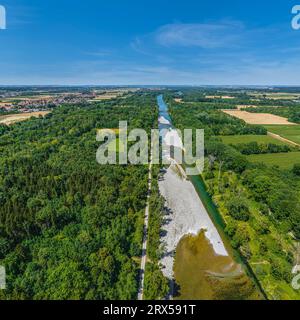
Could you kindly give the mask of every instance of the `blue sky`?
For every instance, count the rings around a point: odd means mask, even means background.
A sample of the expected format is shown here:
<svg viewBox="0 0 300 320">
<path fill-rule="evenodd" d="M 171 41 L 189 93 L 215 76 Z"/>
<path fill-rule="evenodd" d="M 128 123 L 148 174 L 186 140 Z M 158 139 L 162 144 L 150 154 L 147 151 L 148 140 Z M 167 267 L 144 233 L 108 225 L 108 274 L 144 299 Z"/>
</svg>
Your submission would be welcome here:
<svg viewBox="0 0 300 320">
<path fill-rule="evenodd" d="M 63 0 L 0 0 L 0 5 L 5 5 L 7 12 L 7 30 L 0 30 L 0 84 L 49 84 L 53 85 L 112 84 L 136 84 L 241 85 L 300 85 L 300 30 L 296 31 L 291 28 L 291 10 L 294 5 L 300 4 L 300 0 L 255 0 L 246 2 L 241 0 L 167 0 L 138 0 L 84 0 L 77 1 Z"/>
</svg>

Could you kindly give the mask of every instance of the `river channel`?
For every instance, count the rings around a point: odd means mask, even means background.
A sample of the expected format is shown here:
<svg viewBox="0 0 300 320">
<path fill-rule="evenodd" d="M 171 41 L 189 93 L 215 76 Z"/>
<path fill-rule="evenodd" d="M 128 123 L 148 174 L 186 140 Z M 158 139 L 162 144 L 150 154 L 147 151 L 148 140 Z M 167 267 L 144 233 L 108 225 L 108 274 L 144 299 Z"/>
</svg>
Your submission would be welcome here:
<svg viewBox="0 0 300 320">
<path fill-rule="evenodd" d="M 174 299 L 193 300 L 256 300 L 265 299 L 257 280 L 251 269 L 241 255 L 231 247 L 230 242 L 224 231 L 225 224 L 220 214 L 207 193 L 201 176 L 194 176 L 188 177 L 187 181 L 179 181 L 183 179 L 167 171 L 159 189 L 166 200 L 166 205 L 172 214 L 168 218 L 169 222 L 165 229 L 168 250 L 172 249 L 170 242 L 175 246 L 172 259 L 170 252 L 162 259 L 163 271 L 168 278 L 172 277 L 175 283 L 173 290 Z M 165 138 L 166 130 L 174 131 L 167 104 L 164 102 L 163 95 L 158 95 L 157 100 L 159 108 L 159 128 L 161 132 L 161 139 Z M 174 197 L 168 189 L 172 189 L 178 194 Z M 187 199 L 187 195 L 193 194 L 194 198 L 192 196 Z M 198 207 L 194 204 L 198 202 Z M 171 273 L 168 269 L 172 268 Z"/>
</svg>

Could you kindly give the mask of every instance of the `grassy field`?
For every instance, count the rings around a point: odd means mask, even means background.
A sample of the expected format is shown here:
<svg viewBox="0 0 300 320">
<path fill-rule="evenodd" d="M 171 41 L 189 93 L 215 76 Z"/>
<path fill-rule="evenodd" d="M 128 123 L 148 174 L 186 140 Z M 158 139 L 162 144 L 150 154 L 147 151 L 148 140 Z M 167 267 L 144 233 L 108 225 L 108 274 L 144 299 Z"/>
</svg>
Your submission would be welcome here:
<svg viewBox="0 0 300 320">
<path fill-rule="evenodd" d="M 297 143 L 300 144 L 300 125 L 295 126 L 283 125 L 268 125 L 264 126 L 267 130 L 271 132 L 281 136 L 284 138 L 288 139 Z"/>
<path fill-rule="evenodd" d="M 270 143 L 278 145 L 286 145 L 286 143 L 278 140 L 266 135 L 236 135 L 234 136 L 223 136 L 221 137 L 222 141 L 226 144 L 233 144 L 233 145 L 245 143 L 256 142 L 260 144 L 268 144 Z"/>
<path fill-rule="evenodd" d="M 263 94 L 261 93 L 252 93 L 251 95 L 256 97 L 259 98 L 264 98 L 264 97 L 268 99 L 277 100 L 290 100 L 299 99 L 300 97 L 300 96 L 298 93 L 292 94 L 293 93 L 276 92 L 268 93 L 264 92 Z"/>
<path fill-rule="evenodd" d="M 281 168 L 282 169 L 292 169 L 295 163 L 296 164 L 300 164 L 300 152 L 291 152 L 289 153 L 265 154 L 247 156 L 247 157 L 250 162 L 257 163 L 263 163 L 269 166 L 277 166 Z"/>
<path fill-rule="evenodd" d="M 269 166 L 278 166 L 282 169 L 292 169 L 295 163 L 300 163 L 300 152 L 291 152 L 289 153 L 265 154 L 253 155 L 247 156 L 248 160 L 255 163 L 259 163 L 261 162 Z M 287 143 L 273 138 L 269 136 L 259 135 L 248 135 L 242 136 L 237 135 L 233 136 L 225 136 L 221 137 L 222 141 L 226 144 L 231 144 L 235 145 L 245 143 L 256 142 L 260 144 L 267 144 L 271 143 L 279 145 L 287 145 Z M 287 128 L 292 128 L 288 125 Z"/>
</svg>

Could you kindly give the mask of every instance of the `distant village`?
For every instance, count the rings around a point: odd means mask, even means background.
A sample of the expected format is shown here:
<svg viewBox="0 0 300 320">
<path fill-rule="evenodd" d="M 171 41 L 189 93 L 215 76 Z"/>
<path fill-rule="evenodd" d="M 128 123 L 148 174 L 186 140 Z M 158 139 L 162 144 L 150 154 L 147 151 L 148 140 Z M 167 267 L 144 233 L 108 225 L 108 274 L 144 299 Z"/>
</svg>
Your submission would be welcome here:
<svg viewBox="0 0 300 320">
<path fill-rule="evenodd" d="M 56 88 L 55 87 L 51 88 L 45 87 L 43 90 L 35 88 L 19 88 L 15 89 L 7 88 L 0 88 L 0 114 L 4 116 L 8 114 L 32 113 L 50 111 L 56 107 L 63 104 L 76 104 L 97 102 L 121 97 L 129 93 L 137 92 L 140 88 L 72 88 L 68 89 Z"/>
<path fill-rule="evenodd" d="M 44 95 L 28 97 L 20 96 L 8 92 L 0 95 L 0 113 L 10 113 L 14 112 L 23 113 L 46 111 L 54 108 L 62 104 L 76 104 L 85 102 L 95 99 L 96 94 L 92 93 L 70 93 L 55 95 Z"/>
</svg>

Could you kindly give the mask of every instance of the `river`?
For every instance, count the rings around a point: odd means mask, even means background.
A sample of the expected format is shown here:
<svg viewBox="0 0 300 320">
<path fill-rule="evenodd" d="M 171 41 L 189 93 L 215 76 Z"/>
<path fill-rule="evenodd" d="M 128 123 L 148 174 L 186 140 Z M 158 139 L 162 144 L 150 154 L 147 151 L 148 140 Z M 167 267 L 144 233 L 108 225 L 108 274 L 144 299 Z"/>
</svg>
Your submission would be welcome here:
<svg viewBox="0 0 300 320">
<path fill-rule="evenodd" d="M 244 263 L 239 253 L 232 248 L 224 231 L 225 225 L 220 214 L 208 195 L 201 177 L 197 176 L 190 177 L 186 180 L 176 174 L 176 170 L 169 167 L 159 183 L 160 191 L 165 200 L 168 214 L 166 218 L 167 223 L 164 224 L 162 240 L 165 244 L 166 252 L 161 261 L 163 274 L 175 282 L 173 293 L 175 299 L 204 300 L 262 299 L 263 297 L 257 282 L 249 267 Z M 162 139 L 166 138 L 166 129 L 171 132 L 175 130 L 165 102 L 161 94 L 157 99 L 159 110 L 159 127 Z"/>
</svg>

